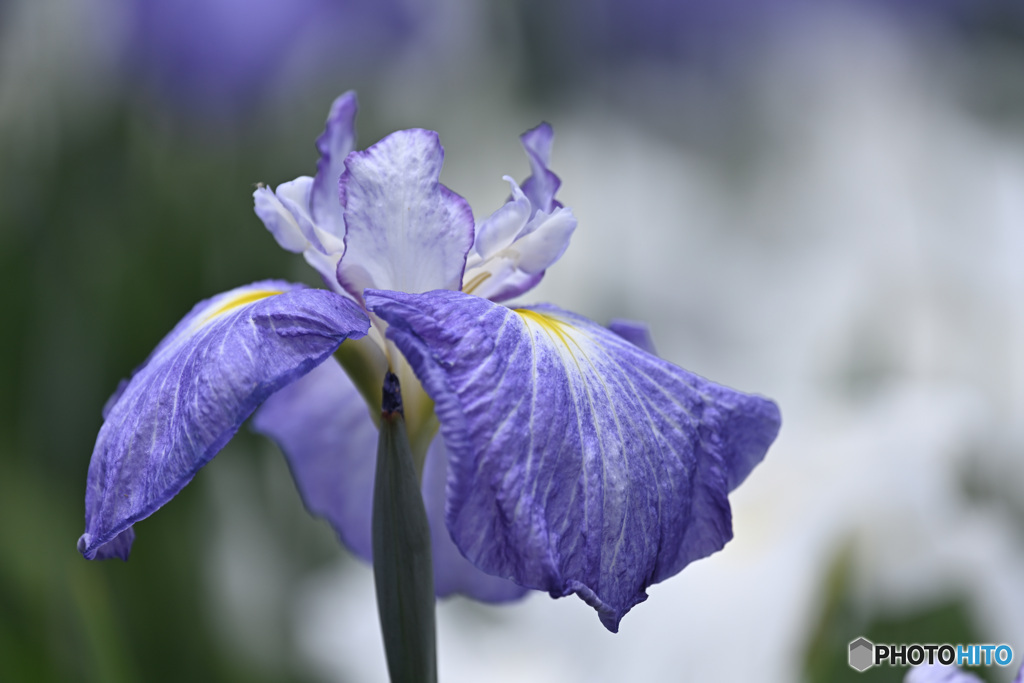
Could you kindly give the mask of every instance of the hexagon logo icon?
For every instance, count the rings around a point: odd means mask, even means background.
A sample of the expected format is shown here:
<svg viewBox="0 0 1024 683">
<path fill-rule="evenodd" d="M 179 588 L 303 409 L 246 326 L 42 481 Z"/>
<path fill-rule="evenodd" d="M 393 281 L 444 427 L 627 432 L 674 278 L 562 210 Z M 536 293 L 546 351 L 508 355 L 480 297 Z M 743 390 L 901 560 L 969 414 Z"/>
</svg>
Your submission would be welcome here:
<svg viewBox="0 0 1024 683">
<path fill-rule="evenodd" d="M 861 636 L 849 644 L 849 666 L 861 673 L 873 665 L 873 652 L 874 644 Z"/>
</svg>

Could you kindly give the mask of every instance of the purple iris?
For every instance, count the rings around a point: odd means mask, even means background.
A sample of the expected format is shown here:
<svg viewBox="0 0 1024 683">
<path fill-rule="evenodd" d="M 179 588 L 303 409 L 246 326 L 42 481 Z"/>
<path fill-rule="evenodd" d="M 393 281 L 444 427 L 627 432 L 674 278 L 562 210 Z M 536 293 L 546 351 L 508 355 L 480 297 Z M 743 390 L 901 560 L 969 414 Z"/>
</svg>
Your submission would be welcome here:
<svg viewBox="0 0 1024 683">
<path fill-rule="evenodd" d="M 981 679 L 969 672 L 964 671 L 952 665 L 930 664 L 925 664 L 908 669 L 904 679 L 904 683 L 981 683 Z M 1024 683 L 1024 667 L 1022 667 L 1013 679 L 1013 683 Z"/>
<path fill-rule="evenodd" d="M 491 602 L 511 600 L 534 588 L 558 597 L 575 593 L 594 607 L 612 632 L 628 609 L 647 598 L 646 588 L 719 549 L 732 537 L 728 495 L 763 457 L 781 425 L 775 403 L 712 383 L 656 357 L 645 325 L 617 322 L 608 328 L 552 306 L 508 307 L 499 303 L 533 288 L 565 250 L 577 221 L 554 197 L 561 181 L 548 168 L 553 131 L 545 123 L 521 136 L 533 172 L 520 186 L 510 178 L 510 200 L 478 224 L 465 200 L 438 182 L 444 153 L 435 132 L 417 129 L 395 132 L 364 151 L 353 151 L 356 98 L 351 92 L 336 99 L 320 139 L 318 174 L 254 192 L 255 210 L 282 247 L 304 255 L 330 289 L 309 289 L 281 282 L 256 282 L 201 303 L 174 329 L 110 402 L 89 469 L 85 530 L 78 547 L 87 558 L 129 555 L 133 526 L 175 495 L 261 404 L 253 425 L 281 445 L 308 510 L 330 522 L 345 545 L 371 560 L 371 509 L 381 381 L 388 369 L 400 379 L 409 437 L 431 526 L 436 595 L 460 593 Z"/>
</svg>

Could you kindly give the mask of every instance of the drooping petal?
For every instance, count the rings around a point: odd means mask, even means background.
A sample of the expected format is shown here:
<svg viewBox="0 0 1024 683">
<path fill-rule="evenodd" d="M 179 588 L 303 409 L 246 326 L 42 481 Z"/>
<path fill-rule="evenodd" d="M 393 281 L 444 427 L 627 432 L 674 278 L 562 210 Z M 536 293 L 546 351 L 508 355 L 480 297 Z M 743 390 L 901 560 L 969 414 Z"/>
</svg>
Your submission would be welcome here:
<svg viewBox="0 0 1024 683">
<path fill-rule="evenodd" d="M 198 304 L 160 343 L 109 406 L 94 449 L 88 473 L 86 499 L 86 529 L 77 546 L 87 559 L 115 556 L 126 557 L 130 546 L 131 525 L 153 513 L 186 485 L 198 470 L 218 452 L 255 408 L 270 394 L 311 370 L 333 352 L 345 338 L 364 336 L 370 323 L 357 304 L 339 295 L 278 281 L 265 281 L 232 290 Z"/>
<path fill-rule="evenodd" d="M 310 213 L 315 224 L 339 238 L 344 238 L 344 224 L 338 184 L 344 169 L 345 158 L 353 150 L 355 142 L 355 131 L 354 122 L 358 107 L 355 91 L 349 91 L 335 99 L 331 107 L 323 133 L 317 139 L 316 146 L 320 156 L 310 198 Z"/>
<path fill-rule="evenodd" d="M 99 547 L 96 552 L 95 557 L 90 559 L 105 559 L 118 558 L 123 561 L 127 561 L 135 538 L 135 534 L 133 526 L 128 526 L 125 530 L 118 534 L 113 539 Z M 79 550 L 81 551 L 82 540 L 79 540 Z"/>
<path fill-rule="evenodd" d="M 560 597 L 574 592 L 597 609 L 604 626 L 615 632 L 622 615 L 646 597 L 645 587 L 674 575 L 690 562 L 720 549 L 731 538 L 731 514 L 726 494 L 764 454 L 779 429 L 779 413 L 773 402 L 719 386 L 651 355 L 595 323 L 552 307 L 511 310 L 479 298 L 449 291 L 416 295 L 394 292 L 366 292 L 367 307 L 389 323 L 388 335 L 409 361 L 433 400 L 451 458 L 447 523 L 456 544 L 471 561 L 485 571 Z"/>
<path fill-rule="evenodd" d="M 304 377 L 290 384 L 269 397 L 253 416 L 252 428 L 275 441 L 285 455 L 300 494 L 310 513 L 328 521 L 346 547 L 366 561 L 372 560 L 371 513 L 378 431 L 371 418 L 365 401 L 337 361 L 332 356 Z"/>
<path fill-rule="evenodd" d="M 548 169 L 552 144 L 554 135 L 551 126 L 545 122 L 521 135 L 521 141 L 530 161 L 532 175 L 523 182 L 522 189 L 531 202 L 535 211 L 550 213 L 561 205 L 553 199 L 562 181 Z"/>
<path fill-rule="evenodd" d="M 649 328 L 646 324 L 635 321 L 620 319 L 614 319 L 609 322 L 608 329 L 619 336 L 647 352 L 654 355 L 658 355 L 651 336 Z"/>
<path fill-rule="evenodd" d="M 439 598 L 460 594 L 485 602 L 498 603 L 519 599 L 527 593 L 527 589 L 507 579 L 484 573 L 463 556 L 453 541 L 445 523 L 446 487 L 449 459 L 448 450 L 441 435 L 437 435 L 432 442 L 425 461 L 422 485 L 424 501 L 430 523 L 436 593 Z"/>
<path fill-rule="evenodd" d="M 345 546 L 366 561 L 372 561 L 371 522 L 372 502 L 378 432 L 362 397 L 336 360 L 330 358 L 308 374 L 269 397 L 255 414 L 252 423 L 253 429 L 273 439 L 285 454 L 298 489 L 309 511 L 329 522 Z M 509 581 L 484 574 L 461 555 L 451 539 L 444 522 L 446 476 L 448 460 L 443 438 L 436 436 L 426 456 L 422 487 L 424 500 L 430 524 L 434 559 L 435 589 L 439 598 L 459 593 L 486 602 L 503 602 L 521 597 L 526 590 Z"/>
<path fill-rule="evenodd" d="M 393 133 L 366 150 L 349 154 L 340 187 L 346 227 L 346 253 L 338 268 L 338 281 L 361 302 L 364 288 L 381 288 L 412 292 L 460 288 L 468 251 L 472 245 L 474 224 L 471 210 L 465 200 L 438 182 L 443 160 L 443 151 L 435 132 L 416 129 Z"/>
</svg>

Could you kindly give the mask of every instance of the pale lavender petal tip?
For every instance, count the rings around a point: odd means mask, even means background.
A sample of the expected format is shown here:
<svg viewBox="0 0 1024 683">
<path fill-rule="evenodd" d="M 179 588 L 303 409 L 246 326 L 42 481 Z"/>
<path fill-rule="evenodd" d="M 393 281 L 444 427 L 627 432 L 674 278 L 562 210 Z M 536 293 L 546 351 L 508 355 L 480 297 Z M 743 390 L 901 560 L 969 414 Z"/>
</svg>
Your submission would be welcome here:
<svg viewBox="0 0 1024 683">
<path fill-rule="evenodd" d="M 355 91 L 349 91 L 337 98 L 332 104 L 323 133 L 316 139 L 316 147 L 320 155 L 317 165 L 317 171 L 310 199 L 310 212 L 314 222 L 322 228 L 338 237 L 344 237 L 344 225 L 338 187 L 339 180 L 345 168 L 345 158 L 354 148 L 356 135 L 355 130 L 355 117 L 359 108 Z"/>
<path fill-rule="evenodd" d="M 293 253 L 300 253 L 307 247 L 309 240 L 302 230 L 296 218 L 290 210 L 273 191 L 264 186 L 260 186 L 253 192 L 254 206 L 254 211 L 282 248 Z"/>
<path fill-rule="evenodd" d="M 553 130 L 548 123 L 541 124 L 521 135 L 521 141 L 530 161 L 532 173 L 522 184 L 522 189 L 533 205 L 534 209 L 549 213 L 562 205 L 553 199 L 561 183 L 559 177 L 548 169 L 553 138 Z"/>
<path fill-rule="evenodd" d="M 560 185 L 560 179 L 548 169 L 553 135 L 551 127 L 545 123 L 523 134 L 521 139 L 531 165 L 531 175 L 519 186 L 506 176 L 512 186 L 512 197 L 479 227 L 477 252 L 482 261 L 474 264 L 471 292 L 495 302 L 505 301 L 519 296 L 538 284 L 547 269 L 559 259 L 566 250 L 577 223 L 574 213 L 553 199 Z"/>
<path fill-rule="evenodd" d="M 552 127 L 547 122 L 542 122 L 541 124 L 527 131 L 520 136 L 521 143 L 529 154 L 545 167 L 550 163 L 550 155 L 554 136 Z"/>
<path fill-rule="evenodd" d="M 328 291 L 310 289 L 271 280 L 235 289 L 198 304 L 172 331 L 137 370 L 108 409 L 95 446 L 87 478 L 85 531 L 78 548 L 87 559 L 110 556 L 127 557 L 133 534 L 125 531 L 170 500 L 224 445 L 259 404 L 278 389 L 313 369 L 335 350 L 345 338 L 365 336 L 370 322 L 355 302 Z"/>
<path fill-rule="evenodd" d="M 678 573 L 686 564 L 718 550 L 731 538 L 731 515 L 726 493 L 764 455 L 780 426 L 777 408 L 769 401 L 721 387 L 655 357 L 613 333 L 581 317 L 550 307 L 511 310 L 477 297 L 438 291 L 419 295 L 367 291 L 367 307 L 389 323 L 388 335 L 405 355 L 433 400 L 450 453 L 447 523 L 455 544 L 478 568 L 559 597 L 574 592 L 596 608 L 603 624 L 613 632 L 626 611 L 646 598 L 646 587 Z"/>
<path fill-rule="evenodd" d="M 347 157 L 339 188 L 346 229 L 346 253 L 338 268 L 338 281 L 359 301 L 365 288 L 380 288 L 414 292 L 460 288 L 468 252 L 473 243 L 474 225 L 471 209 L 465 200 L 439 182 L 444 153 L 436 132 L 419 129 L 397 131 L 364 151 L 354 152 Z"/>
</svg>

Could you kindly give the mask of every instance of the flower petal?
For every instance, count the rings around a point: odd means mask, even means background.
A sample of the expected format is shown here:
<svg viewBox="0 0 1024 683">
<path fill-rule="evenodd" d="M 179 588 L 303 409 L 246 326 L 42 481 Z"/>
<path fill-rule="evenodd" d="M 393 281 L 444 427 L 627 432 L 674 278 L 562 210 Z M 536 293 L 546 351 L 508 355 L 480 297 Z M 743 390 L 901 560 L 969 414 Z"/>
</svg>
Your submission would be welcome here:
<svg viewBox="0 0 1024 683">
<path fill-rule="evenodd" d="M 548 213 L 561 206 L 554 198 L 561 182 L 557 175 L 548 169 L 553 138 L 553 130 L 549 124 L 543 123 L 523 134 L 520 138 L 529 159 L 533 174 L 523 182 L 522 189 L 531 202 L 535 211 L 539 210 Z"/>
<path fill-rule="evenodd" d="M 460 288 L 468 250 L 472 247 L 474 223 L 471 210 L 465 200 L 438 182 L 443 160 L 443 151 L 435 132 L 416 129 L 393 133 L 366 150 L 349 154 L 340 185 L 346 228 L 346 251 L 338 269 L 338 281 L 361 302 L 364 289 L 370 287 L 415 292 Z"/>
<path fill-rule="evenodd" d="M 545 270 L 557 261 L 568 247 L 570 239 L 577 225 L 576 218 L 568 208 L 557 208 L 550 214 L 538 211 L 528 227 L 530 231 L 515 242 L 512 248 L 518 251 L 518 267 L 527 274 L 536 274 Z"/>
<path fill-rule="evenodd" d="M 128 526 L 127 528 L 115 536 L 109 541 L 99 546 L 96 550 L 95 555 L 92 559 L 107 559 L 118 558 L 124 561 L 128 560 L 131 548 L 135 538 L 133 526 Z M 81 552 L 81 539 L 78 546 Z"/>
<path fill-rule="evenodd" d="M 281 247 L 293 252 L 302 253 L 306 261 L 320 273 L 326 286 L 339 293 L 345 292 L 337 281 L 337 267 L 344 251 L 343 228 L 340 237 L 314 223 L 309 208 L 315 180 L 305 175 L 278 186 L 274 192 L 265 187 L 258 187 L 253 196 L 255 211 Z M 338 206 L 337 222 L 341 222 L 341 210 Z"/>
<path fill-rule="evenodd" d="M 511 245 L 525 226 L 531 214 L 531 204 L 514 180 L 506 176 L 505 179 L 511 184 L 512 198 L 479 225 L 475 232 L 474 250 L 479 258 L 485 260 L 494 256 Z"/>
<path fill-rule="evenodd" d="M 904 683 L 982 683 L 981 679 L 969 672 L 964 671 L 955 666 L 934 663 L 915 666 L 908 670 L 904 678 Z"/>
<path fill-rule="evenodd" d="M 363 398 L 337 361 L 332 356 L 305 376 L 283 388 L 268 398 L 255 414 L 252 423 L 253 429 L 274 440 L 285 455 L 300 494 L 310 513 L 329 522 L 345 546 L 368 562 L 372 560 L 371 513 L 378 432 Z"/>
<path fill-rule="evenodd" d="M 329 356 L 345 338 L 364 336 L 370 323 L 357 304 L 339 295 L 278 281 L 265 281 L 232 290 L 198 304 L 161 342 L 109 406 L 94 449 L 88 475 L 86 498 L 86 529 L 77 546 L 86 559 L 115 555 L 127 557 L 131 525 L 153 513 L 186 485 L 198 470 L 218 452 L 260 402 L 284 385 L 305 374 Z"/>
<path fill-rule="evenodd" d="M 416 295 L 394 292 L 366 292 L 367 307 L 389 323 L 388 336 L 405 355 L 434 401 L 443 436 L 451 452 L 447 522 L 456 545 L 482 570 L 561 597 L 574 592 L 597 609 L 604 625 L 614 632 L 623 614 L 646 597 L 645 587 L 674 575 L 689 563 L 720 549 L 731 536 L 731 516 L 726 494 L 764 454 L 780 427 L 775 403 L 719 386 L 652 356 L 597 324 L 552 307 L 511 310 L 474 296 L 442 291 Z"/>
<path fill-rule="evenodd" d="M 643 323 L 629 320 L 619 319 L 613 319 L 608 326 L 609 330 L 643 350 L 653 355 L 658 355 L 655 348 L 650 332 L 649 327 Z"/>
<path fill-rule="evenodd" d="M 286 456 L 298 489 L 309 512 L 329 522 L 345 546 L 366 561 L 372 561 L 371 522 L 372 502 L 378 432 L 361 395 L 337 362 L 332 357 L 304 377 L 283 388 L 265 401 L 253 418 L 253 428 L 276 442 Z M 503 602 L 520 597 L 527 591 L 510 581 L 485 574 L 468 562 L 456 548 L 444 524 L 445 484 L 448 461 L 443 439 L 436 436 L 427 453 L 422 485 L 423 496 L 430 524 L 434 557 L 435 589 L 439 598 L 458 593 L 486 602 Z"/>
<path fill-rule="evenodd" d="M 567 248 L 577 223 L 570 209 L 558 208 L 551 214 L 535 210 L 514 180 L 506 176 L 512 188 L 512 198 L 477 227 L 473 253 L 467 260 L 463 291 L 495 301 L 503 301 L 519 295 L 536 285 L 542 278 L 546 269 L 560 258 Z"/>
<path fill-rule="evenodd" d="M 331 107 L 323 133 L 317 138 L 316 147 L 320 154 L 310 199 L 310 213 L 315 224 L 339 238 L 343 238 L 345 230 L 342 210 L 339 194 L 339 180 L 345 168 L 344 164 L 346 156 L 354 149 L 355 139 L 354 121 L 357 111 L 357 99 L 354 91 L 349 91 L 335 99 Z"/>
<path fill-rule="evenodd" d="M 467 261 L 463 291 L 495 301 L 504 301 L 522 294 L 538 284 L 547 268 L 557 261 L 566 250 L 577 223 L 575 216 L 553 198 L 561 180 L 547 169 L 553 135 L 550 125 L 543 124 L 523 134 L 521 139 L 530 159 L 532 174 L 523 184 L 522 188 L 509 177 L 504 176 L 511 186 L 511 198 L 478 227 L 473 253 Z"/>
<path fill-rule="evenodd" d="M 484 573 L 465 558 L 454 543 L 445 523 L 446 488 L 449 460 L 448 450 L 441 435 L 437 435 L 432 442 L 425 461 L 422 485 L 424 501 L 430 523 L 436 594 L 440 598 L 459 593 L 484 602 L 499 603 L 519 599 L 527 593 L 527 589 L 507 579 Z"/>
<path fill-rule="evenodd" d="M 283 249 L 296 253 L 300 253 L 310 246 L 310 240 L 300 226 L 298 220 L 291 210 L 283 204 L 278 195 L 267 187 L 260 185 L 253 193 L 255 212 Z M 279 192 L 283 186 L 278 187 Z"/>
<path fill-rule="evenodd" d="M 472 291 L 472 293 L 495 302 L 503 302 L 521 295 L 536 286 L 542 279 L 546 271 L 530 274 L 511 266 L 510 273 L 506 276 L 502 277 L 500 272 Z"/>
</svg>

